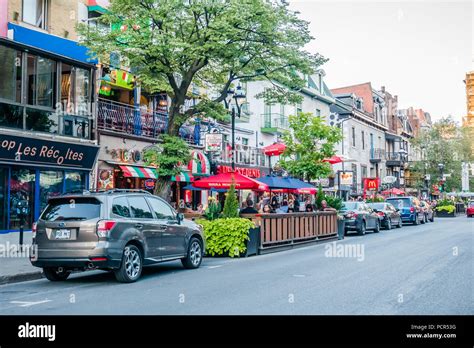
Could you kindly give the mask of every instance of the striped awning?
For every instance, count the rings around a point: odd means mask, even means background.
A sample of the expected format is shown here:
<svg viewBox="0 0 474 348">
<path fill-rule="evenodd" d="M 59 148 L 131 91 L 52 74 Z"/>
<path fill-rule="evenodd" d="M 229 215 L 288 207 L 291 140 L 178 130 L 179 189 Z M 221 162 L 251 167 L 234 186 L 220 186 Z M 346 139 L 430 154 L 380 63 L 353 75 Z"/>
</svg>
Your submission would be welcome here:
<svg viewBox="0 0 474 348">
<path fill-rule="evenodd" d="M 158 175 L 155 169 L 151 168 L 132 166 L 125 166 L 121 165 L 120 168 L 124 174 L 125 177 L 131 177 L 146 178 L 157 179 Z"/>
<path fill-rule="evenodd" d="M 192 173 L 193 176 L 209 176 L 210 174 L 210 164 L 208 159 L 206 155 L 199 151 L 194 151 L 192 152 L 191 153 L 191 159 L 187 166 L 188 170 Z"/>
<path fill-rule="evenodd" d="M 192 182 L 194 181 L 194 177 L 188 172 L 181 172 L 180 174 L 175 176 L 171 177 L 171 180 L 177 182 Z"/>
</svg>

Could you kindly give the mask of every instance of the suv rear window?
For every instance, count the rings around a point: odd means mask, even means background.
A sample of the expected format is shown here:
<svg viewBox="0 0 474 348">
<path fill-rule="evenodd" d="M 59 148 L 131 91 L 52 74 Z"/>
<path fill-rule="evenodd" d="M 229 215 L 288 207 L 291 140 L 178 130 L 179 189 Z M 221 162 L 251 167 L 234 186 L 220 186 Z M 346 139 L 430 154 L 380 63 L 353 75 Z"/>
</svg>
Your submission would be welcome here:
<svg viewBox="0 0 474 348">
<path fill-rule="evenodd" d="M 100 217 L 100 210 L 101 202 L 94 198 L 86 198 L 79 197 L 75 198 L 64 198 L 51 200 L 40 218 L 46 221 L 77 221 L 93 219 Z"/>
<path fill-rule="evenodd" d="M 410 199 L 411 198 L 398 198 L 394 199 L 388 199 L 385 201 L 391 203 L 394 207 L 399 208 L 399 209 L 405 207 L 410 207 L 413 205 Z"/>
</svg>

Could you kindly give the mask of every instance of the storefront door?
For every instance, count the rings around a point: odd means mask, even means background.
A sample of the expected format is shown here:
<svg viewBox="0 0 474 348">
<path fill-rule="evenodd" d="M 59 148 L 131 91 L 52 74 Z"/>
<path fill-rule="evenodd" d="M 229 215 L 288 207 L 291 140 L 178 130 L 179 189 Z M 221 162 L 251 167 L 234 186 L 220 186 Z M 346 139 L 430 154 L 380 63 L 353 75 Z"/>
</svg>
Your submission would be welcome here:
<svg viewBox="0 0 474 348">
<path fill-rule="evenodd" d="M 34 219 L 35 184 L 35 170 L 13 167 L 11 171 L 10 188 L 10 224 L 9 229 L 16 230 L 20 228 L 20 217 L 17 213 L 17 206 L 20 201 L 27 201 L 28 213 L 25 218 L 24 225 L 24 229 L 30 229 Z"/>
<path fill-rule="evenodd" d="M 0 167 L 0 230 L 7 230 L 8 214 L 8 180 L 9 172 L 8 168 Z"/>
</svg>

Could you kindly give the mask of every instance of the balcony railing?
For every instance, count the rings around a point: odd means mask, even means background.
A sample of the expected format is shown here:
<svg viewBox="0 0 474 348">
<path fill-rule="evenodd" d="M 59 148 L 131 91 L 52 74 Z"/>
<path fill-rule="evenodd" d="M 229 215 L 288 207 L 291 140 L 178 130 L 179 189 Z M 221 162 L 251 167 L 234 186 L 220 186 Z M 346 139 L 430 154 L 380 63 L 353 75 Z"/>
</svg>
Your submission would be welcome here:
<svg viewBox="0 0 474 348">
<path fill-rule="evenodd" d="M 98 103 L 97 122 L 98 129 L 106 130 L 134 135 L 151 138 L 155 138 L 159 135 L 167 131 L 168 119 L 167 113 L 140 109 L 140 111 L 129 105 L 100 99 Z"/>
<path fill-rule="evenodd" d="M 289 128 L 289 123 L 288 119 L 285 115 L 281 114 L 274 113 L 270 114 L 264 114 L 262 115 L 263 121 L 263 126 L 261 132 L 271 133 L 279 132 L 290 129 Z"/>
<path fill-rule="evenodd" d="M 373 162 L 380 162 L 385 156 L 385 150 L 383 149 L 377 148 L 373 148 L 371 149 L 370 150 L 370 160 Z"/>
</svg>

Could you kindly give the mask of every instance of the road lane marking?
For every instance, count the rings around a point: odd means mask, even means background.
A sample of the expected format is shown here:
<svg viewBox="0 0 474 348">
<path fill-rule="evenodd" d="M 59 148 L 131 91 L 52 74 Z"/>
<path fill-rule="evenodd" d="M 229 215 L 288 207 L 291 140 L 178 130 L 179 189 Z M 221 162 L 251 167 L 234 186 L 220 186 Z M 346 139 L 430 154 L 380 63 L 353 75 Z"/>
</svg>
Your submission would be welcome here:
<svg viewBox="0 0 474 348">
<path fill-rule="evenodd" d="M 223 266 L 221 265 L 216 265 L 214 266 L 207 266 L 208 270 L 209 269 L 219 268 Z"/>
<path fill-rule="evenodd" d="M 300 274 L 296 274 L 292 276 L 302 278 L 306 277 L 306 275 Z"/>
<path fill-rule="evenodd" d="M 16 304 L 21 307 L 28 307 L 32 306 L 49 302 L 51 302 L 51 300 L 44 300 L 40 301 L 33 302 L 23 301 L 10 301 L 11 304 Z"/>
</svg>

